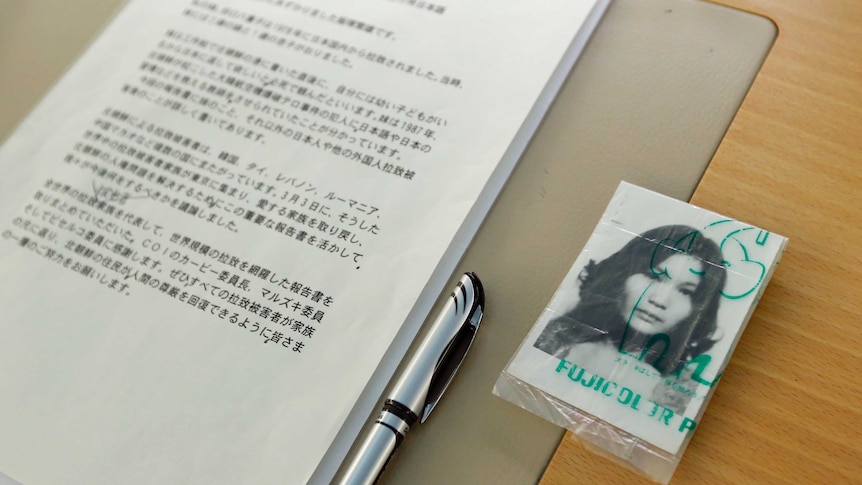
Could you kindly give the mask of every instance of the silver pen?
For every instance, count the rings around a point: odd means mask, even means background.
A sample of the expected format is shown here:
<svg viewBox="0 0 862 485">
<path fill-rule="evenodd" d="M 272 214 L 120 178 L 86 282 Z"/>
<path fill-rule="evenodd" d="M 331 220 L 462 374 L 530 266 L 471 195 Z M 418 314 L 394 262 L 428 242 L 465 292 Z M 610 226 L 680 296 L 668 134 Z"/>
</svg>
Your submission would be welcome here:
<svg viewBox="0 0 862 485">
<path fill-rule="evenodd" d="M 483 315 L 484 299 L 483 287 L 475 274 L 466 272 L 459 281 L 450 298 L 390 390 L 378 418 L 364 438 L 361 446 L 345 471 L 339 483 L 343 485 L 362 485 L 375 483 L 408 431 L 418 421 L 423 424 L 439 401 L 461 364 L 472 343 Z"/>
</svg>

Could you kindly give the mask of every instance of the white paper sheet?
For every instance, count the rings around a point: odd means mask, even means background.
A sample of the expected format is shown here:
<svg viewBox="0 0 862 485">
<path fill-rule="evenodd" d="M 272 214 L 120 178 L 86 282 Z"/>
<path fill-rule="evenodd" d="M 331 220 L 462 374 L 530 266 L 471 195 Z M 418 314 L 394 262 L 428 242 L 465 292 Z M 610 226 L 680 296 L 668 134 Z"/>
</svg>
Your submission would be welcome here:
<svg viewBox="0 0 862 485">
<path fill-rule="evenodd" d="M 0 351 L 0 470 L 22 483 L 305 483 L 422 292 L 440 291 L 427 285 L 442 259 L 461 256 L 450 246 L 502 159 L 519 156 L 507 151 L 595 2 L 462 2 L 458 4 L 387 0 L 292 2 L 278 0 L 206 1 L 131 0 L 102 35 L 0 150 L 0 222 L 2 226 Z"/>
</svg>

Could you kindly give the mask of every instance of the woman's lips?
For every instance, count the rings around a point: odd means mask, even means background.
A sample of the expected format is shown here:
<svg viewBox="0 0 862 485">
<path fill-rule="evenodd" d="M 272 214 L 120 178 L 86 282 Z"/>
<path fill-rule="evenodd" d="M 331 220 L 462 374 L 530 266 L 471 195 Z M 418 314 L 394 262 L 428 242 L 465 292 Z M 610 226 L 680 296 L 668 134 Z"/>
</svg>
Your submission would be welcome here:
<svg viewBox="0 0 862 485">
<path fill-rule="evenodd" d="M 642 309 L 638 309 L 635 314 L 642 320 L 648 323 L 653 324 L 662 323 L 663 319 L 657 315 L 650 312 Z"/>
</svg>

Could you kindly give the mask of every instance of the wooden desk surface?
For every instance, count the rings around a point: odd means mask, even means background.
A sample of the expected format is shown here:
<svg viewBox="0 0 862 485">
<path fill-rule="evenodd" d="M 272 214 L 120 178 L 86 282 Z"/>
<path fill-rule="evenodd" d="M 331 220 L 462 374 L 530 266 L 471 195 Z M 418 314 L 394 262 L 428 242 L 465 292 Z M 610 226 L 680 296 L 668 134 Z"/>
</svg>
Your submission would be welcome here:
<svg viewBox="0 0 862 485">
<path fill-rule="evenodd" d="M 779 34 L 772 51 L 696 191 L 691 202 L 790 237 L 790 244 L 732 359 L 671 483 L 862 483 L 862 297 L 858 294 L 862 288 L 862 2 L 851 0 L 812 2 L 808 0 L 724 0 L 719 3 L 768 16 L 779 26 Z M 540 483 L 545 485 L 569 483 L 641 483 L 647 480 L 584 450 L 566 434 Z"/>
</svg>

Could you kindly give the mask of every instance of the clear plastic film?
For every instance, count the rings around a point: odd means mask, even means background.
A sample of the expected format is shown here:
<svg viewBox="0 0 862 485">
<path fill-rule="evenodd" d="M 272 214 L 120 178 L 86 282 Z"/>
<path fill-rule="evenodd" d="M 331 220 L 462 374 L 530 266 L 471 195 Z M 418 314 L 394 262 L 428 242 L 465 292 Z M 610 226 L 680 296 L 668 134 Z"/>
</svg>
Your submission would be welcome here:
<svg viewBox="0 0 862 485">
<path fill-rule="evenodd" d="M 589 448 L 631 468 L 659 483 L 669 482 L 742 333 L 787 243 L 786 238 L 623 182 L 620 185 L 593 234 L 537 322 L 498 379 L 493 393 L 573 432 Z"/>
</svg>

